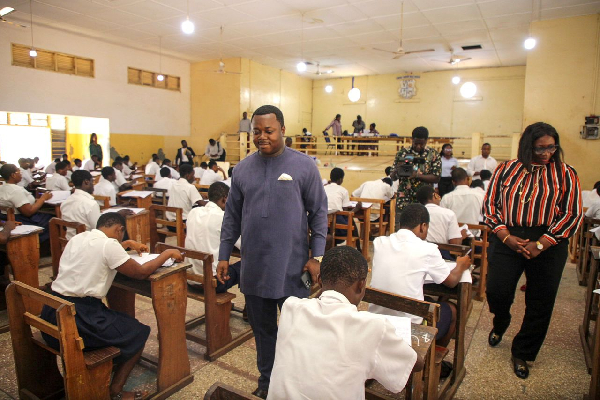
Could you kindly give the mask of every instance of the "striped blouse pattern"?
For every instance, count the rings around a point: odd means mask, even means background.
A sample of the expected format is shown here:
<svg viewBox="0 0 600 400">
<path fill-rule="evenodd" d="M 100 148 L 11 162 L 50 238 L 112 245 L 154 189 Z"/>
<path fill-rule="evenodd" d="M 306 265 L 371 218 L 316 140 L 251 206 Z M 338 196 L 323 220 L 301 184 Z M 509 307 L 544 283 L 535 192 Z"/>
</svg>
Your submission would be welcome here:
<svg viewBox="0 0 600 400">
<path fill-rule="evenodd" d="M 522 163 L 516 159 L 501 163 L 494 172 L 484 200 L 482 212 L 485 224 L 491 227 L 494 233 L 511 226 L 531 227 L 538 226 L 548 226 L 548 230 L 543 236 L 553 244 L 557 244 L 560 240 L 569 238 L 576 230 L 582 219 L 582 204 L 580 184 L 575 169 L 564 163 L 557 164 L 553 162 L 546 165 L 533 165 L 532 172 L 528 172 Z"/>
</svg>

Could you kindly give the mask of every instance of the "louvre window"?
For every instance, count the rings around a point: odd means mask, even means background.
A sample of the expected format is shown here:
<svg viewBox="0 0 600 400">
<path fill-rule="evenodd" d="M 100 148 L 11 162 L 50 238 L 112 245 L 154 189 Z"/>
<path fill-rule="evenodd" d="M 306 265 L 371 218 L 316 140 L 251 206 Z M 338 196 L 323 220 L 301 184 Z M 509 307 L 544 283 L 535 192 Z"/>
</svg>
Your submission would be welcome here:
<svg viewBox="0 0 600 400">
<path fill-rule="evenodd" d="M 128 67 L 128 83 L 133 84 L 165 89 L 176 91 L 180 91 L 180 77 L 163 74 L 164 79 L 161 81 L 157 79 L 159 73 L 147 71 L 130 67 Z"/>
<path fill-rule="evenodd" d="M 37 53 L 37 57 L 31 57 L 29 53 L 32 47 L 13 43 L 12 46 L 12 65 L 62 73 L 94 78 L 94 60 L 67 54 L 36 48 Z"/>
</svg>

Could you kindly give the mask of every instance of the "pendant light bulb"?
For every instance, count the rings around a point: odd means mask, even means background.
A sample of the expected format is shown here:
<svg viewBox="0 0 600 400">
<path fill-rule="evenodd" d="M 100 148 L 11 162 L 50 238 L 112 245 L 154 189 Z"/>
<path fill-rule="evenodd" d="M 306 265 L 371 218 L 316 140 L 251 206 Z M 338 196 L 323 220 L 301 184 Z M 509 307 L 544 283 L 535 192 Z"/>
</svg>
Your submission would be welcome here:
<svg viewBox="0 0 600 400">
<path fill-rule="evenodd" d="M 458 85 L 460 83 L 461 79 L 459 76 L 455 76 L 452 78 L 452 82 L 454 85 Z"/>
<path fill-rule="evenodd" d="M 181 27 L 182 31 L 186 34 L 191 34 L 195 31 L 195 27 L 193 22 L 189 20 L 189 16 L 183 23 L 182 21 Z"/>
<path fill-rule="evenodd" d="M 298 73 L 299 72 L 305 72 L 307 70 L 307 66 L 305 62 L 301 61 L 296 65 Z"/>
<path fill-rule="evenodd" d="M 333 89 L 331 85 L 327 85 L 325 86 L 325 90 L 327 93 L 331 93 Z"/>
<path fill-rule="evenodd" d="M 535 47 L 537 43 L 536 39 L 532 37 L 528 37 L 524 42 L 524 47 L 526 50 L 530 50 L 534 48 Z"/>
</svg>

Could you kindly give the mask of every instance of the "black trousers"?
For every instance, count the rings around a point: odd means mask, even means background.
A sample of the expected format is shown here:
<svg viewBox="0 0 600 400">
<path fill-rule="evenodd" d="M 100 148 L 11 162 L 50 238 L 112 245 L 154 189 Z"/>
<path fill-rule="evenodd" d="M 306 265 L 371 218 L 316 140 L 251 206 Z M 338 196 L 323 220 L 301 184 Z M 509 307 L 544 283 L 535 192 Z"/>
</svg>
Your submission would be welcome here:
<svg viewBox="0 0 600 400">
<path fill-rule="evenodd" d="M 520 331 L 513 340 L 512 347 L 512 356 L 527 361 L 534 361 L 543 343 L 550 323 L 555 301 L 568 253 L 568 241 L 564 240 L 544 251 L 538 257 L 528 260 L 502 243 L 496 236 L 491 235 L 488 257 L 488 276 L 486 293 L 490 311 L 494 315 L 493 324 L 495 333 L 504 334 L 511 322 L 510 309 L 514 299 L 517 284 L 523 272 L 525 272 L 527 283 L 525 295 L 526 310 Z M 516 227 L 509 227 L 510 234 L 535 242 L 546 231 L 547 227 L 534 227 L 530 228 Z"/>
<path fill-rule="evenodd" d="M 258 388 L 264 390 L 268 390 L 270 381 L 271 372 L 274 364 L 277 335 L 278 330 L 277 319 L 277 307 L 281 308 L 287 297 L 276 299 L 269 299 L 251 295 L 245 295 L 248 318 L 254 334 L 257 352 L 257 365 L 260 375 L 258 382 Z"/>
<path fill-rule="evenodd" d="M 452 182 L 452 178 L 450 177 L 441 177 L 439 182 L 438 185 L 438 189 L 440 197 L 441 197 L 448 193 L 453 191 L 454 190 L 454 186 Z"/>
</svg>

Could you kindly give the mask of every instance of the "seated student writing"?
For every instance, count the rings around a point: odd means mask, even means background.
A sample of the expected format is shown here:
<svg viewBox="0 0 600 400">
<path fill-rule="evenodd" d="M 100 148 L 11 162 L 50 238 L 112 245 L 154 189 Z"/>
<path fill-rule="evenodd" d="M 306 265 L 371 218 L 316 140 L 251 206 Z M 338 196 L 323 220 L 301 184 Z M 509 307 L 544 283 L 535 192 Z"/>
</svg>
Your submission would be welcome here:
<svg viewBox="0 0 600 400">
<path fill-rule="evenodd" d="M 387 177 L 386 178 L 365 182 L 351 194 L 354 197 L 369 199 L 377 199 L 385 201 L 386 203 L 390 201 L 394 194 L 392 187 L 393 184 L 391 178 Z M 380 213 L 372 211 L 370 221 L 378 221 Z M 372 210 L 379 210 L 379 204 L 373 204 Z"/>
<path fill-rule="evenodd" d="M 46 167 L 45 172 L 47 174 L 54 174 L 55 172 L 55 167 L 57 163 L 61 161 L 61 159 L 60 158 L 56 158 L 56 159 Z"/>
<path fill-rule="evenodd" d="M 78 158 L 77 157 L 74 161 L 74 166 L 72 168 L 73 172 L 78 170 L 82 169 L 82 160 Z"/>
<path fill-rule="evenodd" d="M 449 264 L 444 261 L 436 244 L 426 242 L 430 220 L 427 208 L 420 204 L 408 204 L 400 215 L 400 230 L 388 237 L 379 237 L 374 240 L 374 253 L 372 271 L 371 287 L 424 301 L 423 285 L 428 274 L 434 282 L 453 288 L 458 284 L 464 271 L 470 267 L 470 260 L 469 256 L 458 257 L 455 268 L 451 270 Z M 438 333 L 436 337 L 438 345 L 446 347 L 453 336 L 455 330 L 456 314 L 456 308 L 452 302 L 440 302 L 440 319 L 437 325 Z M 410 317 L 413 323 L 420 324 L 423 318 L 371 304 L 368 310 L 380 314 L 404 316 Z M 450 363 L 445 363 L 446 367 L 443 376 L 450 373 L 451 369 Z"/>
<path fill-rule="evenodd" d="M 18 185 L 30 190 L 33 189 L 34 180 L 30 166 L 29 160 L 25 158 L 20 158 L 18 161 L 20 172 L 21 170 L 21 176 L 22 178 Z"/>
<path fill-rule="evenodd" d="M 196 167 L 194 168 L 195 176 L 196 179 L 201 179 L 204 172 L 208 169 L 208 165 L 205 161 L 201 162 L 199 167 Z"/>
<path fill-rule="evenodd" d="M 153 154 L 151 159 L 145 167 L 145 174 L 148 175 L 156 175 L 156 174 L 160 169 L 159 163 L 160 159 L 157 154 Z"/>
<path fill-rule="evenodd" d="M 69 191 L 72 190 L 66 177 L 68 170 L 68 164 L 64 161 L 59 161 L 55 166 L 55 173 L 50 177 L 46 179 L 46 189 L 52 191 Z"/>
<path fill-rule="evenodd" d="M 115 367 L 110 389 L 111 399 L 129 399 L 140 398 L 142 394 L 123 392 L 123 387 L 132 369 L 139 359 L 151 329 L 129 315 L 107 308 L 102 301 L 111 286 L 117 272 L 135 279 L 145 279 L 171 257 L 180 262 L 183 258 L 179 251 L 170 249 L 163 252 L 156 258 L 141 265 L 132 259 L 121 244 L 125 230 L 125 218 L 117 213 L 106 213 L 99 218 L 96 229 L 76 235 L 68 243 L 61 257 L 57 276 L 51 287 L 51 294 L 74 303 L 76 310 L 75 321 L 80 335 L 86 348 L 90 349 L 114 346 L 120 350 L 120 355 L 114 359 Z M 40 317 L 52 324 L 56 324 L 56 311 L 45 304 Z M 58 340 L 42 332 L 44 339 L 50 347 L 59 350 Z M 145 245 L 131 241 L 127 245 L 139 253 L 148 249 Z"/>
<path fill-rule="evenodd" d="M 83 170 L 76 170 L 72 176 L 72 182 L 75 188 L 73 194 L 66 199 L 60 206 L 61 213 L 61 217 L 64 221 L 81 223 L 85 225 L 88 232 L 96 227 L 97 222 L 101 214 L 99 205 L 92 195 L 94 191 L 93 179 L 89 171 Z M 75 232 L 73 229 L 67 229 L 66 238 L 69 240 L 74 236 Z"/>
<path fill-rule="evenodd" d="M 210 185 L 215 182 L 222 181 L 226 179 L 224 170 L 219 166 L 215 160 L 211 160 L 208 164 L 208 169 L 203 173 L 199 183 L 201 185 Z"/>
<path fill-rule="evenodd" d="M 209 202 L 203 207 L 194 208 L 189 212 L 186 223 L 187 229 L 185 244 L 186 248 L 212 254 L 213 256 L 213 276 L 216 276 L 216 272 L 220 243 L 221 228 L 223 220 L 225 207 L 229 192 L 229 186 L 221 182 L 215 182 L 210 187 L 208 191 L 208 196 Z M 216 293 L 223 293 L 233 286 L 239 283 L 240 274 L 241 260 L 237 262 L 229 265 L 228 271 L 229 275 L 223 283 L 217 281 Z M 190 259 L 194 273 L 199 274 L 203 274 L 203 266 L 202 262 L 198 260 Z M 235 244 L 239 250 L 241 247 L 241 236 Z"/>
<path fill-rule="evenodd" d="M 169 207 L 177 207 L 183 210 L 182 215 L 183 221 L 187 220 L 188 214 L 194 205 L 203 205 L 204 203 L 200 194 L 193 184 L 194 180 L 194 171 L 192 166 L 188 164 L 185 164 L 180 167 L 181 178 L 174 182 L 168 192 L 169 199 L 168 204 Z M 176 217 L 175 213 L 167 211 L 166 216 L 169 221 L 175 221 Z"/>
<path fill-rule="evenodd" d="M 122 171 L 123 169 L 123 165 L 122 161 L 115 161 L 111 164 L 115 172 L 115 179 L 113 184 L 117 193 L 127 190 L 131 189 L 133 183 L 127 181 Z"/>
<path fill-rule="evenodd" d="M 13 164 L 5 164 L 0 169 L 0 175 L 5 179 L 6 183 L 0 186 L 0 206 L 7 207 L 11 207 L 15 209 L 15 219 L 23 224 L 34 225 L 44 228 L 44 232 L 39 236 L 41 244 L 49 239 L 48 223 L 53 216 L 49 214 L 39 213 L 39 209 L 44 205 L 45 201 L 50 200 L 52 196 L 51 192 L 47 192 L 41 195 L 37 200 L 24 188 L 17 185 L 21 180 L 21 171 Z"/>
<path fill-rule="evenodd" d="M 92 155 L 90 160 L 86 161 L 86 162 L 83 167 L 83 169 L 90 171 L 94 170 L 98 167 L 100 166 L 98 156 L 96 155 Z"/>
<path fill-rule="evenodd" d="M 365 380 L 375 379 L 393 393 L 403 390 L 412 371 L 420 371 L 423 367 L 423 361 L 407 342 L 395 333 L 395 327 L 384 317 L 367 312 L 358 311 L 357 307 L 365 295 L 368 264 L 360 252 L 348 246 L 340 246 L 327 251 L 322 260 L 319 278 L 323 291 L 319 298 L 305 299 L 290 297 L 283 304 L 279 321 L 275 359 L 267 399 L 365 399 Z M 319 359 L 315 362 L 315 355 L 320 355 Z"/>
<path fill-rule="evenodd" d="M 106 196 L 110 198 L 109 203 L 110 206 L 116 206 L 116 189 L 113 183 L 116 179 L 115 170 L 111 167 L 104 167 L 101 171 L 102 176 L 94 187 L 93 195 Z"/>
<path fill-rule="evenodd" d="M 164 168 L 168 168 L 170 170 L 171 176 L 174 179 L 179 179 L 180 177 L 180 173 L 178 172 L 173 168 L 172 167 L 172 163 L 170 159 L 165 158 L 162 163 L 161 167 L 156 171 L 155 176 L 155 180 L 161 179 L 160 178 L 160 169 Z"/>
<path fill-rule="evenodd" d="M 489 186 L 492 175 L 492 171 L 490 171 L 485 169 L 480 172 L 480 178 L 484 185 L 483 189 L 484 189 L 485 192 Z"/>
<path fill-rule="evenodd" d="M 164 167 L 160 169 L 160 174 L 161 178 L 157 180 L 156 181 L 153 185 L 153 188 L 158 189 L 164 189 L 169 190 L 172 186 L 175 181 L 176 183 L 176 180 L 172 179 L 170 168 Z M 162 193 L 157 193 L 157 197 L 162 197 Z"/>
<path fill-rule="evenodd" d="M 346 210 L 356 213 L 363 207 L 359 201 L 354 208 L 352 208 L 349 197 L 349 193 L 347 189 L 341 186 L 343 182 L 345 174 L 343 170 L 336 167 L 331 170 L 330 175 L 330 182 L 326 185 L 324 187 L 328 202 L 328 214 Z M 348 224 L 348 218 L 344 215 L 336 215 L 336 222 L 339 224 Z M 348 235 L 345 229 L 337 229 L 335 235 L 340 237 Z M 358 231 L 355 225 L 353 235 L 358 237 Z M 336 244 L 343 242 L 343 240 L 336 240 Z M 360 242 L 358 242 L 357 247 L 360 251 Z"/>
<path fill-rule="evenodd" d="M 431 185 L 424 185 L 416 192 L 416 197 L 419 202 L 426 207 L 429 214 L 429 225 L 426 240 L 433 243 L 450 244 L 460 245 L 466 236 L 466 232 L 460 230 L 457 220 L 456 214 L 451 210 L 444 208 L 440 206 L 441 197 L 435 191 Z"/>
</svg>

